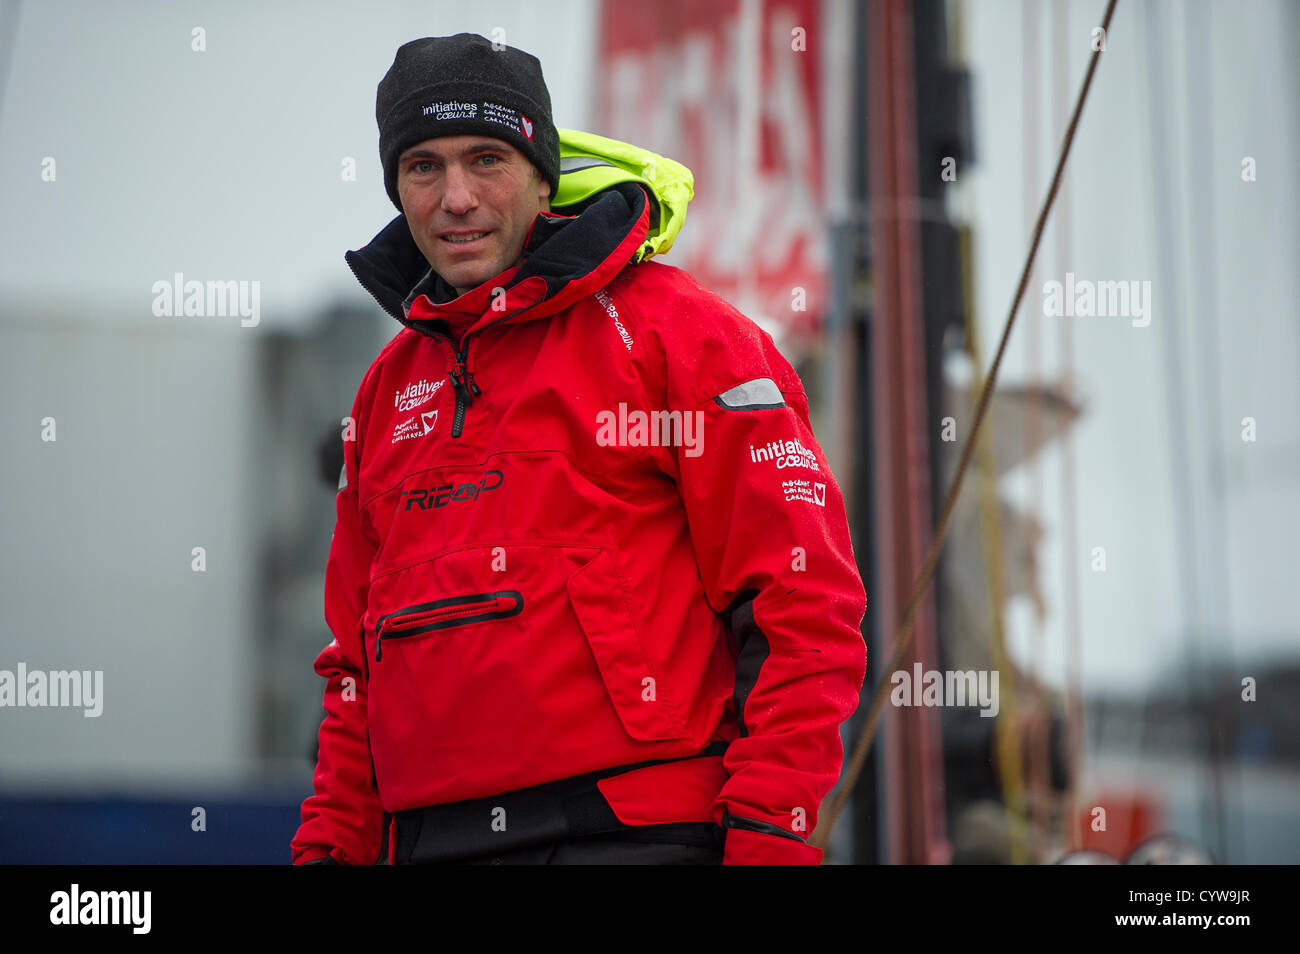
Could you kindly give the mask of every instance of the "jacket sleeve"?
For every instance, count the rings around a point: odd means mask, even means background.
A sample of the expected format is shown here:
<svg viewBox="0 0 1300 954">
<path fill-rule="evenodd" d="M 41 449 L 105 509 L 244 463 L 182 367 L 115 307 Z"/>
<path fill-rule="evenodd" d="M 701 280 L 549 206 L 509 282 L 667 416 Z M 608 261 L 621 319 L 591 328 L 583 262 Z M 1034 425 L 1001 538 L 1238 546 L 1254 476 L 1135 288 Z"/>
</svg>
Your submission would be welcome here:
<svg viewBox="0 0 1300 954">
<path fill-rule="evenodd" d="M 294 864 L 329 857 L 340 864 L 375 864 L 380 852 L 383 815 L 374 781 L 367 729 L 367 699 L 368 667 L 364 658 L 363 627 L 366 612 L 371 563 L 377 547 L 363 530 L 358 507 L 357 481 L 361 428 L 358 413 L 362 399 L 360 389 L 352 411 L 354 441 L 345 438 L 343 481 L 336 498 L 336 521 L 327 564 L 324 594 L 325 619 L 334 638 L 318 655 L 313 670 L 326 679 L 324 698 L 325 718 L 319 730 L 317 763 L 314 775 L 314 793 L 303 802 L 301 824 L 291 843 Z"/>
<path fill-rule="evenodd" d="M 807 400 L 800 379 L 767 334 L 719 297 L 694 284 L 695 293 L 674 304 L 673 331 L 665 333 L 667 398 L 670 408 L 695 412 L 699 437 L 696 447 L 674 447 L 671 462 L 688 517 L 692 541 L 709 604 L 728 623 L 737 653 L 734 698 L 740 733 L 723 756 L 728 778 L 713 806 L 714 819 L 727 830 L 723 863 L 816 864 L 823 853 L 806 841 L 815 827 L 819 805 L 838 779 L 844 758 L 839 726 L 856 710 L 865 674 L 866 648 L 860 631 L 867 601 L 852 548 L 843 499 L 810 426 Z"/>
</svg>

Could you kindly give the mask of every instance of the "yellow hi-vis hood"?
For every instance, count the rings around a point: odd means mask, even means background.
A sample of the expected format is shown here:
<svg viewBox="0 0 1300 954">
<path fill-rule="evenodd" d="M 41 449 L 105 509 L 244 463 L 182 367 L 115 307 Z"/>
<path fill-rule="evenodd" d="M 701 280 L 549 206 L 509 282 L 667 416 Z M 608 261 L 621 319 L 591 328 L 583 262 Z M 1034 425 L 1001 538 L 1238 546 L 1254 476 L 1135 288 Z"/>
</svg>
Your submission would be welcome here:
<svg viewBox="0 0 1300 954">
<path fill-rule="evenodd" d="M 589 133 L 568 129 L 558 129 L 561 164 L 557 193 L 550 204 L 552 211 L 568 215 L 568 207 L 578 206 L 610 186 L 623 182 L 638 182 L 646 188 L 652 200 L 650 228 L 645 241 L 632 259 L 635 263 L 669 251 L 684 222 L 686 208 L 693 196 L 693 175 L 687 167 L 671 159 L 630 144 Z"/>
</svg>

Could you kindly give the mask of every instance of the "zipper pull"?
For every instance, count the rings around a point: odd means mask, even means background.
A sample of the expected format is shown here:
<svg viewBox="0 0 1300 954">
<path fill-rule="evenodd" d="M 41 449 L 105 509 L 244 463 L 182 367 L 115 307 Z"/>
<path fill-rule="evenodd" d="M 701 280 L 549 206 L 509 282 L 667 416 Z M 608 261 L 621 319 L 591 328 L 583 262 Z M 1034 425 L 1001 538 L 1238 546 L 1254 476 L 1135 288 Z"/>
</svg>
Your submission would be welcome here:
<svg viewBox="0 0 1300 954">
<path fill-rule="evenodd" d="M 472 378 L 467 371 L 463 359 L 463 355 L 457 355 L 457 360 L 453 365 L 449 375 L 457 394 L 462 401 L 464 406 L 468 408 L 472 403 L 472 398 L 470 392 L 470 387 L 466 386 L 467 377 L 470 378 L 470 384 L 473 388 L 475 393 L 479 393 L 477 387 L 472 385 Z"/>
<path fill-rule="evenodd" d="M 467 380 L 474 396 L 478 396 L 482 393 L 474 381 L 473 373 L 466 371 Z"/>
<path fill-rule="evenodd" d="M 376 637 L 376 646 L 375 661 L 377 662 L 381 660 L 382 645 L 382 640 L 383 636 L 381 631 L 377 628 Z"/>
</svg>

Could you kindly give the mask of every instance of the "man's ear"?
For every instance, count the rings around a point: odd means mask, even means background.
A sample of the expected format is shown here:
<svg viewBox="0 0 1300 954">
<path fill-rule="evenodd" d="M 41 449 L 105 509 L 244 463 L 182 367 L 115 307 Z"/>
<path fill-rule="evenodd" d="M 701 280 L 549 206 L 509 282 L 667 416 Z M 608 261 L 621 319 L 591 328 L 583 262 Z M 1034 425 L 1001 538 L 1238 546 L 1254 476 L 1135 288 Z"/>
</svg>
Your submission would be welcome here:
<svg viewBox="0 0 1300 954">
<path fill-rule="evenodd" d="M 534 164 L 533 169 L 533 177 L 539 187 L 538 192 L 539 203 L 545 211 L 550 211 L 551 187 L 550 183 L 542 174 L 538 167 Z"/>
</svg>

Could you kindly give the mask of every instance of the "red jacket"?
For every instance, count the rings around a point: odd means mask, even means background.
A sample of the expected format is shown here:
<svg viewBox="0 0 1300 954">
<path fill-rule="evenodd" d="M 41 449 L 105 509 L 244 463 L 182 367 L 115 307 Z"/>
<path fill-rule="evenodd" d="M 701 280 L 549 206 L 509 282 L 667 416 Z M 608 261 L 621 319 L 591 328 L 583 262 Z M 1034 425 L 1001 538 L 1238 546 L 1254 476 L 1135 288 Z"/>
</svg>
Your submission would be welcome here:
<svg viewBox="0 0 1300 954">
<path fill-rule="evenodd" d="M 295 864 L 330 855 L 342 864 L 377 862 L 386 813 L 492 795 L 614 766 L 696 755 L 715 739 L 730 741 L 725 753 L 638 769 L 599 783 L 617 817 L 628 824 L 711 820 L 726 827 L 725 862 L 816 863 L 822 853 L 805 841 L 844 758 L 838 727 L 856 708 L 865 672 L 864 591 L 854 560 L 841 493 L 813 436 L 802 382 L 765 332 L 682 270 L 651 261 L 629 262 L 647 232 L 652 203 L 638 185 L 626 183 L 602 193 L 575 217 L 540 213 L 528 235 L 524 262 L 458 298 L 421 258 L 400 215 L 364 249 L 346 256 L 360 281 L 405 327 L 376 357 L 356 394 L 325 584 L 325 616 L 335 639 L 319 654 L 314 670 L 327 680 L 314 788 L 292 846 Z"/>
</svg>

